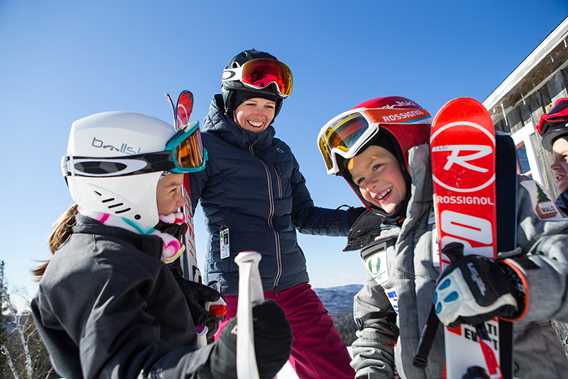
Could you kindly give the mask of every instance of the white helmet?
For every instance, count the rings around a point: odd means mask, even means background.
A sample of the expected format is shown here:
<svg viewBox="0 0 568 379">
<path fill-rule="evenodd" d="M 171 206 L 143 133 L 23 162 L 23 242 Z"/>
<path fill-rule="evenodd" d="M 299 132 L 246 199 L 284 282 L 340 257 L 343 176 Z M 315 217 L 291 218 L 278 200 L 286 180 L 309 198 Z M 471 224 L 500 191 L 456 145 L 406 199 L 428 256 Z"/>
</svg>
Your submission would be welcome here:
<svg viewBox="0 0 568 379">
<path fill-rule="evenodd" d="M 161 165 L 151 168 L 149 163 L 144 161 L 142 154 L 164 152 L 169 141 L 176 133 L 174 127 L 158 119 L 141 114 L 125 112 L 105 112 L 95 114 L 75 121 L 72 125 L 68 143 L 67 156 L 63 158 L 62 165 L 63 174 L 66 178 L 72 199 L 85 211 L 104 212 L 127 218 L 147 227 L 154 227 L 159 221 L 157 202 L 157 185 L 163 171 L 167 171 L 169 167 Z"/>
</svg>

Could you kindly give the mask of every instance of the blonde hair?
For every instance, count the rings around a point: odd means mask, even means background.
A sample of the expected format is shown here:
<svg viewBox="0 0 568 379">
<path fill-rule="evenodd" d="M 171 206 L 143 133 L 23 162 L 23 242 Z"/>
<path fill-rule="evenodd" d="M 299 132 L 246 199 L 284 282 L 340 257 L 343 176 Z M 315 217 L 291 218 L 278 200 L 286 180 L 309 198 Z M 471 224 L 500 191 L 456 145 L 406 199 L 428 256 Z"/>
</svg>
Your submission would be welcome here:
<svg viewBox="0 0 568 379">
<path fill-rule="evenodd" d="M 76 216 L 78 212 L 78 208 L 77 204 L 73 204 L 58 218 L 48 239 L 48 243 L 52 256 L 65 244 L 71 235 L 73 226 L 76 224 Z M 32 273 L 36 281 L 39 281 L 42 277 L 49 263 L 49 260 L 42 262 L 39 266 L 33 269 Z"/>
</svg>

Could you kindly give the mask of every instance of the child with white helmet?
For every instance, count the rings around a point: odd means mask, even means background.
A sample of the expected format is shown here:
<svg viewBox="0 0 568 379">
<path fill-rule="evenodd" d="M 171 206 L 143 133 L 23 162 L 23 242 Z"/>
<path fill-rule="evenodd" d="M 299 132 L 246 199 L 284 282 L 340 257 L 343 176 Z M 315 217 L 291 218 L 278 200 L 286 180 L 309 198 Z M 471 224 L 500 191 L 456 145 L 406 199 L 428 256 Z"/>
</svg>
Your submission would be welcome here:
<svg viewBox="0 0 568 379">
<path fill-rule="evenodd" d="M 438 331 L 425 369 L 414 367 L 413 361 L 421 333 L 431 310 L 434 296 L 443 290 L 439 281 L 440 269 L 435 232 L 432 179 L 429 152 L 430 114 L 418 104 L 406 98 L 393 96 L 371 99 L 333 118 L 320 131 L 317 142 L 329 175 L 342 175 L 368 209 L 355 223 L 350 232 L 346 251 L 359 250 L 370 278 L 354 299 L 354 316 L 358 326 L 357 337 L 352 346 L 353 359 L 351 363 L 356 372 L 356 378 L 393 378 L 397 373 L 402 378 L 444 378 L 444 349 L 442 327 Z M 452 325 L 463 322 L 473 324 L 498 316 L 512 319 L 514 323 L 514 378 L 561 378 L 568 371 L 568 361 L 549 320 L 568 321 L 568 303 L 565 295 L 568 289 L 568 220 L 561 218 L 558 213 L 544 215 L 538 214 L 537 184 L 525 178 L 520 178 L 517 218 L 519 250 L 516 255 L 495 262 L 481 256 L 469 256 L 444 270 L 445 277 L 452 276 L 453 284 L 458 283 L 464 295 L 455 300 L 454 307 L 442 307 L 436 315 L 445 325 Z M 479 273 L 474 279 L 488 290 L 482 294 L 473 289 L 472 273 L 465 264 Z M 464 300 L 467 292 L 470 299 Z"/>
<path fill-rule="evenodd" d="M 203 347 L 197 347 L 196 326 L 202 316 L 199 304 L 219 299 L 219 294 L 210 288 L 176 278 L 167 264 L 176 260 L 184 249 L 179 237 L 183 232 L 185 220 L 180 210 L 186 201 L 183 191 L 183 175 L 204 170 L 206 162 L 197 125 L 192 124 L 177 132 L 167 123 L 145 115 L 125 112 L 106 112 L 85 117 L 72 124 L 66 156 L 62 159 L 62 171 L 75 204 L 66 212 L 55 227 L 49 241 L 53 257 L 33 272 L 40 278 L 38 293 L 31 303 L 33 317 L 57 374 L 67 378 L 131 378 L 159 376 L 165 378 L 236 378 L 236 339 L 230 328 L 217 342 Z M 291 341 L 291 331 L 282 310 L 274 303 L 267 302 L 254 307 L 256 355 L 261 378 L 272 378 L 288 359 Z"/>
</svg>

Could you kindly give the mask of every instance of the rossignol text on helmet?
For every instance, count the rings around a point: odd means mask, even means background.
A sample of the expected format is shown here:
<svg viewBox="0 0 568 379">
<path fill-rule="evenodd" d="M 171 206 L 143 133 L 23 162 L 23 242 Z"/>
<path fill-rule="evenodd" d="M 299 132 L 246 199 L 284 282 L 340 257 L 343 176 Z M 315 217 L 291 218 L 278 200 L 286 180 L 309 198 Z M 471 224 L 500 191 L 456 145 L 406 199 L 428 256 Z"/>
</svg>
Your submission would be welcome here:
<svg viewBox="0 0 568 379">
<path fill-rule="evenodd" d="M 553 106 L 549 112 L 542 115 L 539 122 L 536 126 L 536 130 L 542 138 L 542 143 L 544 148 L 549 151 L 552 151 L 552 146 L 555 139 L 564 135 L 568 135 L 568 98 L 561 98 L 556 100 Z"/>
<path fill-rule="evenodd" d="M 263 52 L 252 49 L 243 51 L 232 58 L 223 71 L 222 80 L 222 86 L 221 90 L 226 113 L 231 113 L 237 108 L 239 104 L 248 99 L 254 97 L 262 97 L 276 102 L 276 110 L 275 114 L 277 115 L 282 105 L 282 100 L 291 94 L 293 85 L 292 73 L 288 66 L 269 53 Z"/>
<path fill-rule="evenodd" d="M 328 121 L 319 132 L 317 143 L 328 174 L 333 175 L 343 174 L 337 158 L 348 159 L 352 158 L 365 148 L 383 130 L 387 131 L 396 142 L 401 153 L 404 167 L 408 168 L 408 150 L 414 146 L 427 143 L 429 137 L 431 117 L 430 113 L 412 100 L 402 97 L 391 96 L 375 98 L 364 102 Z"/>
<path fill-rule="evenodd" d="M 106 112 L 95 114 L 75 121 L 72 125 L 68 143 L 67 154 L 62 160 L 62 172 L 68 184 L 72 199 L 85 211 L 108 213 L 127 218 L 147 227 L 152 227 L 159 222 L 156 195 L 158 181 L 163 172 L 186 173 L 201 171 L 205 168 L 207 154 L 202 148 L 198 125 L 192 124 L 177 132 L 174 127 L 158 119 L 137 113 L 121 112 Z"/>
</svg>

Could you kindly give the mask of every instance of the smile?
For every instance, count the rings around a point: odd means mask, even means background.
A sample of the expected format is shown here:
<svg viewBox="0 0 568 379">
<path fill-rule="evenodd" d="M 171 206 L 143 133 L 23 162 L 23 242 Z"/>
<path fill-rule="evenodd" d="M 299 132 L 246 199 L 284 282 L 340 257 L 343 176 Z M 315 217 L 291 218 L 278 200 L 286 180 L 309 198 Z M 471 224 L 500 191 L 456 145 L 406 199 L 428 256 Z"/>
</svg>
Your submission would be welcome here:
<svg viewBox="0 0 568 379">
<path fill-rule="evenodd" d="M 256 128 L 259 128 L 263 126 L 264 124 L 264 122 L 262 121 L 258 121 L 248 120 L 248 123 L 252 126 Z"/>
<path fill-rule="evenodd" d="M 377 194 L 375 198 L 380 201 L 381 200 L 385 199 L 392 191 L 392 187 L 391 187 Z"/>
</svg>

